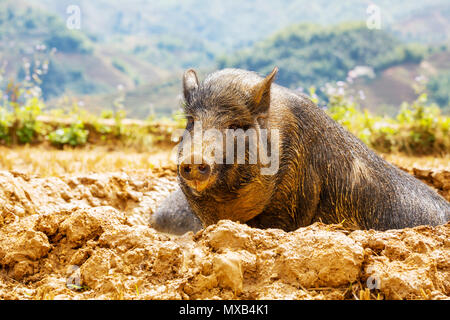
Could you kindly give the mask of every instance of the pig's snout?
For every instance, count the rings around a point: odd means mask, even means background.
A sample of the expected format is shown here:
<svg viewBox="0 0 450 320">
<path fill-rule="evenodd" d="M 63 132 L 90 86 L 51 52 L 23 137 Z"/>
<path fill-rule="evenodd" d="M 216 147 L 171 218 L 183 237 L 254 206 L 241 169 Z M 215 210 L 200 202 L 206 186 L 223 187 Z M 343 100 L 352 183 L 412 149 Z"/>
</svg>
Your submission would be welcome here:
<svg viewBox="0 0 450 320">
<path fill-rule="evenodd" d="M 184 161 L 180 164 L 179 169 L 179 173 L 180 175 L 190 187 L 200 192 L 206 188 L 211 175 L 211 166 L 207 162 L 202 159 L 201 163 L 197 164 L 193 164 L 188 161 Z"/>
<path fill-rule="evenodd" d="M 209 165 L 204 163 L 202 164 L 186 164 L 182 163 L 180 167 L 180 173 L 182 177 L 186 180 L 193 180 L 204 181 L 208 179 L 210 175 L 211 170 Z"/>
</svg>

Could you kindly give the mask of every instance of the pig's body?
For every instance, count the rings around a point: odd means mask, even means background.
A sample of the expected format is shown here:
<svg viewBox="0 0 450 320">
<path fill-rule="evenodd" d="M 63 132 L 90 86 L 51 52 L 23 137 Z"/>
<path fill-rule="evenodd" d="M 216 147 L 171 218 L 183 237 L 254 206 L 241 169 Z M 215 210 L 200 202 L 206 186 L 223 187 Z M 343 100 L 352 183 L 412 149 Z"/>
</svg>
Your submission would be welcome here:
<svg viewBox="0 0 450 320">
<path fill-rule="evenodd" d="M 181 235 L 189 231 L 196 232 L 203 228 L 201 222 L 194 213 L 193 215 L 185 197 L 180 188 L 178 188 L 170 194 L 157 209 L 152 215 L 149 223 L 161 232 L 163 232 L 177 235 Z"/>
<path fill-rule="evenodd" d="M 271 83 L 274 75 L 265 79 L 252 72 L 233 69 L 226 69 L 212 74 L 201 84 L 190 86 L 197 79 L 191 79 L 185 84 L 186 112 L 204 122 L 220 127 L 221 116 L 227 119 L 234 114 L 236 118 L 253 119 L 253 126 L 266 129 L 278 129 L 280 133 L 279 171 L 274 175 L 260 175 L 261 165 L 234 164 L 230 165 L 215 165 L 212 169 L 213 180 L 203 192 L 196 192 L 181 176 L 180 186 L 187 199 L 189 206 L 205 227 L 222 219 L 241 221 L 258 228 L 279 228 L 288 231 L 319 221 L 326 223 L 343 223 L 349 227 L 380 230 L 447 223 L 450 216 L 450 204 L 425 184 L 388 163 L 369 149 L 358 139 L 333 120 L 306 97 L 288 89 Z M 263 96 L 255 107 L 253 95 Z"/>
</svg>

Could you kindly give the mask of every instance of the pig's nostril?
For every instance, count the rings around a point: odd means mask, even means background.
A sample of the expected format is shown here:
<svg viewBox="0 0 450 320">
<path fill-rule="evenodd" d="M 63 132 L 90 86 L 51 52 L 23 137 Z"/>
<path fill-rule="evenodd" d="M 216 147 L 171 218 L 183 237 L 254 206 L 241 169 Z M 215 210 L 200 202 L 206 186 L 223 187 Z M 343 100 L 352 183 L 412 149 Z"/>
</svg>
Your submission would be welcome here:
<svg viewBox="0 0 450 320">
<path fill-rule="evenodd" d="M 187 180 L 191 180 L 193 179 L 192 174 L 192 166 L 187 164 L 181 164 L 180 169 L 180 174 L 183 178 Z"/>
<path fill-rule="evenodd" d="M 184 165 L 183 170 L 185 173 L 190 173 L 191 171 L 191 170 L 190 166 L 185 166 Z"/>
</svg>

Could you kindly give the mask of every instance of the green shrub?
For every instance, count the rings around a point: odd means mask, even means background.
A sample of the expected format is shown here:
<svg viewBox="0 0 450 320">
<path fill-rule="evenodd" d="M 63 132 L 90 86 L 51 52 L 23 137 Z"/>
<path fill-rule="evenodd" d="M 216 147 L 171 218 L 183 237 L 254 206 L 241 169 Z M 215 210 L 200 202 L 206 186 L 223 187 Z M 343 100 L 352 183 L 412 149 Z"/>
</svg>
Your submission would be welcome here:
<svg viewBox="0 0 450 320">
<path fill-rule="evenodd" d="M 10 143 L 11 142 L 10 129 L 11 128 L 13 124 L 14 118 L 13 114 L 9 112 L 6 108 L 2 107 L 0 107 L 0 142 L 6 143 Z"/>
<path fill-rule="evenodd" d="M 400 113 L 397 117 L 400 129 L 397 135 L 398 145 L 398 150 L 407 153 L 422 154 L 442 153 L 450 151 L 450 117 L 441 116 L 441 111 L 437 105 L 433 104 L 427 104 L 427 94 L 421 94 L 416 101 L 411 104 L 405 103 L 402 104 Z"/>
<path fill-rule="evenodd" d="M 61 147 L 65 145 L 69 145 L 74 147 L 86 144 L 89 132 L 85 130 L 82 122 L 78 120 L 78 121 L 74 122 L 70 127 L 63 128 L 59 128 L 48 135 L 48 139 L 52 144 L 56 146 Z"/>
<path fill-rule="evenodd" d="M 333 95 L 329 97 L 329 107 L 328 112 L 333 119 L 347 128 L 365 143 L 370 145 L 373 128 L 375 122 L 380 121 L 380 117 L 373 116 L 366 110 L 361 112 L 355 102 L 351 102 L 346 99 L 344 95 Z"/>
<path fill-rule="evenodd" d="M 37 119 L 39 115 L 41 115 L 44 106 L 43 102 L 36 97 L 28 99 L 25 105 L 15 107 L 15 125 L 14 125 L 19 143 L 30 143 L 42 133 L 43 128 L 43 124 Z"/>
<path fill-rule="evenodd" d="M 428 103 L 426 94 L 421 94 L 412 104 L 403 103 L 400 111 L 396 118 L 384 117 L 376 116 L 371 114 L 366 110 L 362 112 L 355 103 L 349 102 L 344 95 L 333 95 L 329 97 L 330 104 L 328 111 L 331 117 L 344 126 L 369 146 L 378 151 L 387 153 L 394 152 L 399 152 L 414 155 L 441 154 L 448 154 L 450 151 L 450 118 L 441 114 L 441 111 L 437 105 Z"/>
</svg>

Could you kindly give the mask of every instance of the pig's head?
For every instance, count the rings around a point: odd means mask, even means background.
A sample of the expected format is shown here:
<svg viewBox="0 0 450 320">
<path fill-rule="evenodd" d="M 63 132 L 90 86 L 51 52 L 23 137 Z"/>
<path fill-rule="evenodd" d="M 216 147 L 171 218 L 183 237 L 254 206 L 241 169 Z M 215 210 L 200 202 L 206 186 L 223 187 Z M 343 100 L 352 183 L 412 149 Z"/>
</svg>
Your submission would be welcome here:
<svg viewBox="0 0 450 320">
<path fill-rule="evenodd" d="M 221 219 L 227 219 L 244 222 L 249 220 L 261 212 L 270 196 L 272 186 L 267 177 L 261 176 L 261 164 L 257 149 L 253 149 L 250 145 L 259 147 L 258 143 L 262 129 L 268 129 L 271 85 L 279 69 L 275 68 L 267 77 L 261 78 L 256 73 L 234 69 L 226 69 L 213 73 L 200 83 L 195 71 L 191 69 L 186 71 L 183 77 L 184 109 L 187 120 L 186 130 L 181 143 L 178 159 L 178 174 L 181 187 L 192 208 L 205 226 L 214 223 Z M 239 138 L 242 143 L 245 147 L 239 148 Z"/>
</svg>

